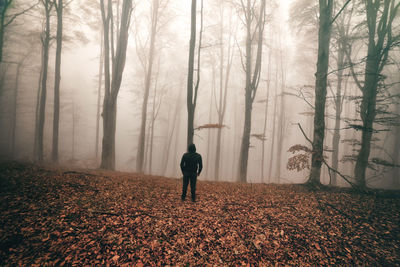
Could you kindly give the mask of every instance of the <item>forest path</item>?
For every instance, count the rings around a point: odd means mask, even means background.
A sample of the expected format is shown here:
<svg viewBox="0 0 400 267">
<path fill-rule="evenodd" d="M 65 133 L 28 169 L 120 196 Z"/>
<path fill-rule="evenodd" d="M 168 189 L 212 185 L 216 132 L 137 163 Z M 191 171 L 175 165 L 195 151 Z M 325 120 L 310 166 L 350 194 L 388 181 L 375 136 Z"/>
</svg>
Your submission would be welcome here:
<svg viewBox="0 0 400 267">
<path fill-rule="evenodd" d="M 121 265 L 203 265 L 207 264 L 222 265 L 272 265 L 279 264 L 302 265 L 373 265 L 400 266 L 400 193 L 364 195 L 344 190 L 313 192 L 300 185 L 274 185 L 204 182 L 198 182 L 198 202 L 180 201 L 181 180 L 108 171 L 72 171 L 63 169 L 43 168 L 32 165 L 9 163 L 0 163 L 0 265 Z"/>
</svg>

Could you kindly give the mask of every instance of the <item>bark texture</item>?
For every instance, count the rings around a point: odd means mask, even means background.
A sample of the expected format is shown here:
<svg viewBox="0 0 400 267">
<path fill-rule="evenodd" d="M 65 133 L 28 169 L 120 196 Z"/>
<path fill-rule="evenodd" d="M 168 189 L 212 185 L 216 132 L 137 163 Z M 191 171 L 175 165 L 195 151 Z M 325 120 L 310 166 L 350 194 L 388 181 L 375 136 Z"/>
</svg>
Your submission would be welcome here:
<svg viewBox="0 0 400 267">
<path fill-rule="evenodd" d="M 308 183 L 320 184 L 321 167 L 323 160 L 323 150 L 325 126 L 325 109 L 327 89 L 327 74 L 329 62 L 329 51 L 331 32 L 331 22 L 332 16 L 333 0 L 319 0 L 319 22 L 318 45 L 318 53 L 317 68 L 315 86 L 315 105 L 314 128 L 312 150 L 313 150 L 312 157 L 311 168 Z"/>
</svg>

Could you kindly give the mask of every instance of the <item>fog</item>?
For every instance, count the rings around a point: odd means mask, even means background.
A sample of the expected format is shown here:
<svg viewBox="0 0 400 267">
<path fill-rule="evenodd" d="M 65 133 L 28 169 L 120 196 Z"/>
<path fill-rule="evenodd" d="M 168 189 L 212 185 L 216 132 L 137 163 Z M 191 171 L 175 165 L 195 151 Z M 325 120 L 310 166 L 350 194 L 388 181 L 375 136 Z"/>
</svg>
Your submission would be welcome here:
<svg viewBox="0 0 400 267">
<path fill-rule="evenodd" d="M 3 160 L 17 160 L 83 168 L 99 168 L 102 154 L 103 118 L 98 116 L 99 75 L 103 25 L 98 1 L 73 0 L 65 4 L 63 29 L 64 33 L 61 68 L 59 136 L 59 154 L 57 163 L 52 160 L 56 42 L 56 9 L 51 10 L 50 42 L 43 147 L 43 161 L 39 162 L 35 155 L 35 129 L 37 122 L 38 89 L 41 80 L 43 36 L 45 17 L 43 1 L 32 7 L 26 1 L 16 0 L 7 12 L 9 20 L 16 13 L 16 19 L 4 28 L 3 57 L 1 64 L 0 99 L 0 155 Z M 247 183 L 302 183 L 307 181 L 310 172 L 309 167 L 288 170 L 288 160 L 295 155 L 288 150 L 295 145 L 311 146 L 307 138 L 313 140 L 315 87 L 318 40 L 318 1 L 288 0 L 284 1 L 266 1 L 260 77 L 252 108 L 250 145 L 247 172 Z M 244 123 L 246 74 L 244 69 L 246 32 L 240 1 L 204 0 L 200 70 L 197 68 L 198 42 L 195 51 L 195 80 L 200 77 L 194 120 L 194 142 L 203 159 L 204 170 L 198 179 L 216 181 L 215 172 L 218 128 L 221 128 L 221 147 L 218 181 L 238 181 L 239 162 Z M 179 165 L 182 154 L 187 151 L 187 84 L 191 10 L 191 1 L 159 0 L 160 8 L 155 43 L 154 57 L 147 108 L 143 173 L 178 178 L 182 176 Z M 125 68 L 117 98 L 115 146 L 115 170 L 136 173 L 143 100 L 149 56 L 152 1 L 134 1 L 130 24 Z M 377 113 L 381 114 L 375 120 L 366 181 L 368 187 L 399 188 L 399 151 L 400 139 L 399 118 L 400 102 L 399 47 L 397 42 L 390 51 L 382 71 L 383 78 L 379 84 Z M 355 79 L 363 80 L 367 47 L 366 26 L 357 26 L 365 20 L 362 2 L 355 1 L 344 8 L 334 25 L 349 26 L 348 39 L 352 38 L 353 75 L 347 58 L 342 75 L 341 115 L 338 172 L 354 183 L 355 160 L 359 152 L 362 133 L 360 129 L 360 109 L 362 92 L 357 86 Z M 334 26 L 331 38 L 325 118 L 324 158 L 331 167 L 336 113 L 334 99 L 338 82 L 338 50 L 345 49 L 338 44 L 337 30 Z M 228 81 L 225 116 L 221 126 L 217 120 L 223 81 L 220 76 L 221 51 L 223 51 L 223 70 L 225 74 L 227 57 L 232 53 L 232 61 Z M 321 183 L 330 184 L 332 174 L 324 164 L 321 171 Z M 100 85 L 100 112 L 103 113 L 104 81 L 104 67 Z M 200 29 L 201 1 L 197 1 L 197 43 Z M 400 23 L 397 15 L 393 23 L 393 36 L 398 36 Z M 337 186 L 350 186 L 341 176 L 337 175 Z M 346 1 L 339 1 L 332 14 L 337 14 Z M 115 14 L 121 7 L 123 1 L 114 1 Z M 255 10 L 261 8 L 256 0 Z M 222 20 L 223 24 L 222 39 L 220 32 Z M 100 133 L 96 139 L 97 126 Z M 348 10 L 355 10 L 352 16 Z"/>
</svg>

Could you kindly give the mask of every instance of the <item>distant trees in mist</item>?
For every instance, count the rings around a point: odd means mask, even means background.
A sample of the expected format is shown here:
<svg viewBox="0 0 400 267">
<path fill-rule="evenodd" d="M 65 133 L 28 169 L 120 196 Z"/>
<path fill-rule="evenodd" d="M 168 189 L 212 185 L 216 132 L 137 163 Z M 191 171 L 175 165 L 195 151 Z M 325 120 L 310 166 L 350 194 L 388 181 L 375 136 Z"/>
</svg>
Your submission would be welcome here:
<svg viewBox="0 0 400 267">
<path fill-rule="evenodd" d="M 33 160 L 38 163 L 66 164 L 69 158 L 83 162 L 76 150 L 87 150 L 88 166 L 114 170 L 120 168 L 141 173 L 178 176 L 177 159 L 190 143 L 195 143 L 203 156 L 205 165 L 204 179 L 250 182 L 308 182 L 318 186 L 322 183 L 334 186 L 343 185 L 361 188 L 380 185 L 399 187 L 400 101 L 400 29 L 399 2 L 394 0 L 294 0 L 288 8 L 282 1 L 231 0 L 193 1 L 182 3 L 166 0 L 137 1 L 131 0 L 103 0 L 95 1 L 73 0 L 41 0 L 30 3 L 20 0 L 0 0 L 0 130 L 2 157 Z M 96 65 L 96 70 L 86 69 L 78 64 L 73 66 L 84 76 L 94 72 L 93 82 L 84 88 L 66 79 L 73 70 L 66 67 L 72 53 L 91 46 L 98 56 L 88 55 L 88 66 Z M 91 137 L 89 142 L 81 141 L 83 133 Z M 91 89 L 90 97 L 81 97 Z"/>
</svg>

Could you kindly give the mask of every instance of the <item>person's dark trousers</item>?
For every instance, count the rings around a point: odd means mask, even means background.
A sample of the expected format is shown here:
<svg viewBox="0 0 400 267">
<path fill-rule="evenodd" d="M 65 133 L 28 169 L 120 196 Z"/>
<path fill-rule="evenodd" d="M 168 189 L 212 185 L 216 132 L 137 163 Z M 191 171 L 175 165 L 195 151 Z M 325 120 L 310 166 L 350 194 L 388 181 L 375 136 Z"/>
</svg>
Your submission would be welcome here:
<svg viewBox="0 0 400 267">
<path fill-rule="evenodd" d="M 190 181 L 191 193 L 192 201 L 195 201 L 196 197 L 195 193 L 196 189 L 197 174 L 187 174 L 183 176 L 183 183 L 182 194 L 181 199 L 184 200 L 186 196 L 188 184 L 189 184 Z"/>
</svg>

